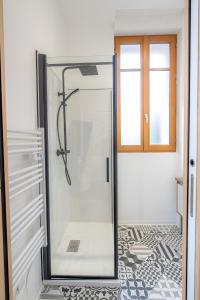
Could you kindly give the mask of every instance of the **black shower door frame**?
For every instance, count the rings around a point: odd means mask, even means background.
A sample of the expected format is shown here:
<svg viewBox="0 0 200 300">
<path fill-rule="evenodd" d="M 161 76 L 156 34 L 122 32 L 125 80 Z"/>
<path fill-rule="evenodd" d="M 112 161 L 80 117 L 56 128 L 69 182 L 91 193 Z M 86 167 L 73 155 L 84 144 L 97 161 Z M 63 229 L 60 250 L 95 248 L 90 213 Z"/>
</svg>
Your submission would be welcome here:
<svg viewBox="0 0 200 300">
<path fill-rule="evenodd" d="M 83 280 L 95 280 L 114 279 L 118 279 L 118 220 L 117 181 L 117 114 L 116 79 L 116 58 L 117 57 L 113 56 L 113 62 L 108 62 L 96 63 L 94 64 L 100 65 L 113 64 L 113 136 L 113 182 L 113 206 L 114 204 L 113 211 L 114 235 L 114 276 L 75 276 L 51 275 L 51 257 L 50 234 L 50 209 L 49 176 L 48 134 L 48 106 L 47 83 L 47 68 L 54 66 L 67 66 L 64 64 L 47 64 L 47 56 L 36 51 L 36 70 L 37 92 L 37 123 L 39 128 L 44 128 L 45 146 L 45 158 L 46 202 L 47 214 L 46 218 L 47 222 L 47 246 L 42 249 L 41 257 L 42 259 L 42 276 L 43 280 L 67 280 L 72 279 Z M 68 66 L 74 64 L 68 64 Z"/>
</svg>

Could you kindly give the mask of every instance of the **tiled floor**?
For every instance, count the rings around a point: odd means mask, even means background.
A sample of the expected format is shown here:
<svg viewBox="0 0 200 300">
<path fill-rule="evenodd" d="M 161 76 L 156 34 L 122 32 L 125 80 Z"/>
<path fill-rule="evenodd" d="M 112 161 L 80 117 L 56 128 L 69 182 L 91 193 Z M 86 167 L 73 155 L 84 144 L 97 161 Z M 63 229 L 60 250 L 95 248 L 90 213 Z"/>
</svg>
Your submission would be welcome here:
<svg viewBox="0 0 200 300">
<path fill-rule="evenodd" d="M 75 286 L 77 287 L 56 287 L 49 289 L 51 290 L 46 291 L 42 294 L 40 299 L 51 300 L 49 299 L 60 300 L 111 300 L 118 300 L 119 298 L 119 289 L 117 288 L 92 287 L 81 287 Z"/>
<path fill-rule="evenodd" d="M 181 265 L 182 256 L 181 255 L 181 247 L 182 239 L 176 226 L 172 225 L 135 225 L 133 226 L 120 226 L 119 231 L 119 276 L 121 283 L 121 288 L 120 295 L 117 288 L 69 287 L 70 288 L 62 287 L 56 292 L 60 295 L 58 299 L 73 300 L 117 300 L 119 295 L 119 300 L 130 300 L 134 299 L 139 300 L 177 300 L 181 299 L 181 282 L 182 278 Z M 47 296 L 53 293 L 50 291 L 44 295 L 42 299 L 49 299 Z M 55 294 L 55 290 L 52 292 Z M 50 299 L 56 299 L 55 297 Z"/>
<path fill-rule="evenodd" d="M 62 288 L 62 292 L 64 296 L 65 300 L 118 300 L 119 290 L 118 288 L 114 288 L 92 287 L 85 288 L 79 287 L 75 287 L 77 288 Z"/>
<path fill-rule="evenodd" d="M 182 278 L 181 265 L 181 237 L 176 226 L 170 225 L 137 225 L 133 226 L 121 226 L 119 230 L 119 275 L 121 282 L 121 300 L 137 299 L 138 300 L 144 299 L 153 300 L 162 300 L 181 299 L 181 282 Z"/>
</svg>

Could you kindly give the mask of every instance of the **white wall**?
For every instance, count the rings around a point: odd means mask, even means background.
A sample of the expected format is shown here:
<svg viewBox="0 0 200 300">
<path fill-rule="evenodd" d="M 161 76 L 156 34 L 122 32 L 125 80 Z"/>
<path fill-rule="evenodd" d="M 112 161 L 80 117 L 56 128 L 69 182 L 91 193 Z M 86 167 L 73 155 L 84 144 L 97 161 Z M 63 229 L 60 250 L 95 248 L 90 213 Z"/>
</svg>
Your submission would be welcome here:
<svg viewBox="0 0 200 300">
<path fill-rule="evenodd" d="M 21 129 L 26 127 L 31 129 L 36 126 L 36 90 L 35 59 L 35 53 L 36 49 L 51 56 L 58 55 L 64 55 L 66 52 L 65 27 L 60 14 L 61 9 L 57 1 L 51 0 L 38 1 L 24 0 L 17 1 L 5 0 L 4 5 L 5 43 L 7 87 L 7 100 L 8 122 L 8 127 Z"/>
<path fill-rule="evenodd" d="M 37 121 L 36 116 L 37 107 L 36 102 L 36 83 L 35 60 L 35 50 L 51 55 L 64 55 L 66 52 L 66 42 L 64 38 L 65 28 L 61 14 L 62 10 L 57 1 L 51 0 L 18 0 L 20 1 L 4 0 L 4 24 L 5 46 L 6 89 L 7 99 L 7 120 L 9 129 L 32 129 L 36 128 Z M 25 282 L 20 282 L 20 292 L 16 299 L 23 300 L 28 299 L 33 300 L 39 292 L 41 285 L 41 268 L 40 255 L 38 255 L 32 267 L 27 280 L 27 285 L 24 290 Z M 17 243 L 13 252 L 15 254 L 18 250 L 18 254 L 22 250 L 30 235 L 28 232 L 24 238 L 24 244 Z M 12 206 L 14 211 L 17 207 L 22 199 L 18 199 Z M 33 233 L 38 225 L 34 225 L 31 231 Z M 31 199 L 30 193 L 27 197 L 26 202 Z"/>
<path fill-rule="evenodd" d="M 118 154 L 118 174 L 119 196 L 119 222 L 123 224 L 138 224 L 142 223 L 151 224 L 166 224 L 175 223 L 176 211 L 176 204 L 175 200 L 176 192 L 174 177 L 177 176 L 178 164 L 178 157 L 177 153 L 148 153 L 150 154 L 142 153 L 132 153 L 130 154 Z"/>
<path fill-rule="evenodd" d="M 115 34 L 118 35 L 146 35 L 150 34 L 154 35 L 159 34 L 170 34 L 168 33 L 174 34 L 178 33 L 180 29 L 180 25 L 182 24 L 182 10 L 137 10 L 125 12 L 120 10 L 117 13 L 115 21 Z M 162 18 L 162 23 L 161 21 Z"/>
<path fill-rule="evenodd" d="M 139 6 L 140 10 L 128 11 L 119 10 L 115 20 L 115 35 L 122 35 L 155 34 L 178 34 L 178 54 L 177 83 L 177 153 L 122 153 L 118 154 L 118 169 L 119 217 L 119 223 L 176 223 L 176 193 L 175 176 L 182 176 L 183 142 L 183 81 L 183 35 L 181 30 L 182 26 L 182 9 L 168 10 L 142 10 Z"/>
<path fill-rule="evenodd" d="M 108 55 L 112 55 L 114 51 L 113 27 L 114 25 L 114 11 L 115 0 L 86 0 L 82 1 L 78 0 L 61 0 L 63 6 L 63 10 L 65 14 L 66 24 L 66 39 L 68 47 L 66 55 L 69 56 L 89 56 Z"/>
</svg>

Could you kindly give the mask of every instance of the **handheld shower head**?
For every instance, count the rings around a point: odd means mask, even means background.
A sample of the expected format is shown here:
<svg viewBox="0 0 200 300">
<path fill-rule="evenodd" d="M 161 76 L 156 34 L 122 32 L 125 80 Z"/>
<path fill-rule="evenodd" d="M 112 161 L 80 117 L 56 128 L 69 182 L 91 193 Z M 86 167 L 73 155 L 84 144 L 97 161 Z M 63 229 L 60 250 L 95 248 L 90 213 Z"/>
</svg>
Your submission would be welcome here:
<svg viewBox="0 0 200 300">
<path fill-rule="evenodd" d="M 77 89 L 73 90 L 70 94 L 66 96 L 66 98 L 64 98 L 65 96 L 65 93 L 60 93 L 59 91 L 58 96 L 63 96 L 63 98 L 62 104 L 65 104 L 66 102 L 71 96 L 79 91 L 78 87 Z"/>
<path fill-rule="evenodd" d="M 78 88 L 74 90 L 64 99 L 64 102 L 66 102 L 71 96 L 79 91 L 79 88 Z"/>
</svg>

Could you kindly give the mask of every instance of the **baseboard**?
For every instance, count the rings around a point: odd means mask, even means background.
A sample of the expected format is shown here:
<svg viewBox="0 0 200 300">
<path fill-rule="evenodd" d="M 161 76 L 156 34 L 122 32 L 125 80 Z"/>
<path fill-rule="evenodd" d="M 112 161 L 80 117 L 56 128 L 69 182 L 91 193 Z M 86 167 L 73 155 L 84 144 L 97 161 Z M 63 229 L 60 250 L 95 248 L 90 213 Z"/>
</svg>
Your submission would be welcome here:
<svg viewBox="0 0 200 300">
<path fill-rule="evenodd" d="M 49 285 L 54 286 L 52 285 L 61 286 L 74 286 L 95 287 L 120 287 L 120 282 L 118 279 L 112 280 L 103 280 L 105 279 L 99 280 L 77 280 L 79 279 L 73 280 L 69 280 L 65 279 L 67 280 L 44 280 L 43 283 L 45 285 Z"/>
<path fill-rule="evenodd" d="M 156 222 L 153 222 L 149 220 L 145 220 L 141 221 L 137 220 L 121 220 L 123 221 L 119 221 L 119 225 L 176 225 L 176 221 L 173 221 L 165 220 L 166 221 L 160 220 Z"/>
</svg>

